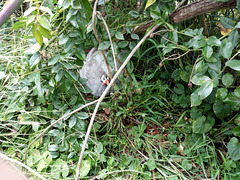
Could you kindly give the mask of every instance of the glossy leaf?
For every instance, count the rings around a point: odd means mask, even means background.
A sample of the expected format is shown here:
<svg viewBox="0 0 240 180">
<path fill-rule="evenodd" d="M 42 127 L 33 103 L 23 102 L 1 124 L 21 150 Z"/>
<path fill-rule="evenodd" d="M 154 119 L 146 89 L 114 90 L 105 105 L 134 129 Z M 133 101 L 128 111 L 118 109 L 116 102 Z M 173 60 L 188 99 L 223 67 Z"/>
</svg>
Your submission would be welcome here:
<svg viewBox="0 0 240 180">
<path fill-rule="evenodd" d="M 227 146 L 229 154 L 232 159 L 236 161 L 240 159 L 240 145 L 239 141 L 236 137 L 232 137 L 230 141 L 228 142 Z"/>
<path fill-rule="evenodd" d="M 43 40 L 42 34 L 37 30 L 36 30 L 34 34 L 36 40 L 40 46 L 42 46 Z"/>
<path fill-rule="evenodd" d="M 39 22 L 41 26 L 50 31 L 51 31 L 51 25 L 48 19 L 44 16 L 38 16 L 38 22 Z"/>
<path fill-rule="evenodd" d="M 212 80 L 208 77 L 208 76 L 196 74 L 196 76 L 195 74 L 192 78 L 192 83 L 196 85 L 202 85 L 204 82 Z"/>
<path fill-rule="evenodd" d="M 223 44 L 220 49 L 221 54 L 224 58 L 229 59 L 230 58 L 232 53 L 233 47 L 232 43 L 226 40 L 225 40 Z"/>
<path fill-rule="evenodd" d="M 225 88 L 219 88 L 216 93 L 216 98 L 217 98 L 221 100 L 225 99 L 228 93 L 228 90 Z"/>
<path fill-rule="evenodd" d="M 110 46 L 110 42 L 108 41 L 103 41 L 99 46 L 100 51 L 101 50 L 105 50 L 109 48 Z"/>
<path fill-rule="evenodd" d="M 234 78 L 232 74 L 228 73 L 224 74 L 226 75 L 223 75 L 222 79 L 222 83 L 227 87 L 231 86 L 234 80 Z"/>
<path fill-rule="evenodd" d="M 91 161 L 89 160 L 82 160 L 81 166 L 80 169 L 80 177 L 84 177 L 87 176 L 91 168 Z"/>
<path fill-rule="evenodd" d="M 211 130 L 212 126 L 209 122 L 206 121 L 206 117 L 204 116 L 197 118 L 193 123 L 192 128 L 194 133 L 199 134 L 205 133 Z"/>
<path fill-rule="evenodd" d="M 192 93 L 190 97 L 191 101 L 191 106 L 197 106 L 201 104 L 202 103 L 202 99 L 201 101 L 199 94 L 198 96 L 198 90 L 197 90 L 193 93 Z"/>
<path fill-rule="evenodd" d="M 213 110 L 216 116 L 220 119 L 222 119 L 226 117 L 232 112 L 231 107 L 230 105 L 223 102 L 224 101 L 217 100 L 215 104 L 214 102 L 213 109 Z"/>
<path fill-rule="evenodd" d="M 210 46 L 221 46 L 221 44 L 222 44 L 220 40 L 215 37 L 217 36 L 213 36 L 209 37 L 209 39 L 207 40 L 207 44 Z"/>
<path fill-rule="evenodd" d="M 40 25 L 38 27 L 39 32 L 45 37 L 49 39 L 51 38 L 51 34 L 50 34 L 49 30 L 48 30 L 44 28 Z"/>
<path fill-rule="evenodd" d="M 225 65 L 237 71 L 240 71 L 240 60 L 236 60 L 234 59 L 229 61 L 228 61 L 224 64 L 227 64 Z"/>
<path fill-rule="evenodd" d="M 71 3 L 72 7 L 75 9 L 82 9 L 82 7 L 81 0 L 72 0 Z"/>
<path fill-rule="evenodd" d="M 156 2 L 156 0 L 148 0 L 146 4 L 145 9 L 146 9 L 150 6 Z"/>
<path fill-rule="evenodd" d="M 213 81 L 211 80 L 207 80 L 209 81 L 204 82 L 199 89 L 198 95 L 200 96 L 200 99 L 205 99 L 206 97 L 210 95 L 213 89 Z"/>
<path fill-rule="evenodd" d="M 206 59 L 210 58 L 213 52 L 213 51 L 212 47 L 208 46 L 205 46 L 202 51 L 205 58 Z"/>
<path fill-rule="evenodd" d="M 124 40 L 124 37 L 122 33 L 117 31 L 115 35 L 116 38 L 120 40 Z"/>
</svg>

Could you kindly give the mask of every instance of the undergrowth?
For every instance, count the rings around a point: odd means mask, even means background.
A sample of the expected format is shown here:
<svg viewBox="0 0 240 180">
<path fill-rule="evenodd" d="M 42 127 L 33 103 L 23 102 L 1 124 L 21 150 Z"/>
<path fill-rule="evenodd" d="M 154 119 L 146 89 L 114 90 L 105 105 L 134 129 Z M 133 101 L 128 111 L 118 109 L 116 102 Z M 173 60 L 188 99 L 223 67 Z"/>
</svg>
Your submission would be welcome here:
<svg viewBox="0 0 240 180">
<path fill-rule="evenodd" d="M 126 56 L 141 38 L 141 35 L 131 35 L 131 40 L 126 39 L 124 32 L 132 33 L 134 27 L 139 21 L 153 19 L 162 24 L 161 28 L 139 48 L 127 66 L 132 82 L 126 74 L 121 74 L 124 84 L 101 103 L 84 155 L 80 171 L 81 178 L 92 179 L 185 179 L 238 179 L 240 175 L 239 134 L 239 66 L 238 54 L 239 40 L 235 38 L 238 34 L 239 24 L 227 18 L 215 19 L 232 27 L 232 32 L 227 36 L 222 36 L 219 32 L 215 37 L 216 29 L 210 29 L 210 37 L 206 37 L 203 32 L 203 28 L 198 28 L 198 19 L 192 23 L 190 29 L 188 24 L 172 25 L 168 23 L 167 16 L 171 11 L 171 3 L 167 1 L 162 4 L 166 9 L 159 8 L 160 1 L 149 8 L 143 15 L 131 10 L 134 6 L 125 3 L 125 15 L 121 16 L 121 9 L 109 2 L 104 8 L 117 52 L 125 49 Z M 86 11 L 77 11 L 73 5 L 60 1 L 56 9 L 50 7 L 53 12 L 54 16 L 47 15 L 43 18 L 46 22 L 51 21 L 52 25 L 50 29 L 38 20 L 34 21 L 32 17 L 38 12 L 34 11 L 23 17 L 11 28 L 16 20 L 9 21 L 0 30 L 1 39 L 0 44 L 0 123 L 0 150 L 10 157 L 23 161 L 26 157 L 26 164 L 48 179 L 73 179 L 79 155 L 85 135 L 88 123 L 95 106 L 91 106 L 66 118 L 56 124 L 31 146 L 25 158 L 27 147 L 35 137 L 51 124 L 64 115 L 95 99 L 89 94 L 90 90 L 79 76 L 79 72 L 86 54 L 84 50 L 97 45 L 90 27 L 86 32 L 85 25 L 89 28 L 91 13 L 86 10 L 89 5 L 85 5 Z M 97 27 L 104 43 L 99 45 L 104 49 L 108 49 L 110 45 L 107 35 L 100 21 Z M 36 22 L 43 25 L 44 31 L 39 31 L 42 37 L 47 37 L 49 41 L 37 37 L 36 32 L 31 34 L 31 28 L 35 28 Z M 76 24 L 78 16 L 84 17 L 81 23 Z M 61 8 L 69 10 L 62 14 Z M 72 19 L 65 21 L 64 17 Z M 127 24 L 126 28 L 120 24 Z M 115 11 L 115 16 L 110 16 Z M 123 90 L 128 90 L 126 95 Z M 132 19 L 128 20 L 129 15 Z"/>
</svg>

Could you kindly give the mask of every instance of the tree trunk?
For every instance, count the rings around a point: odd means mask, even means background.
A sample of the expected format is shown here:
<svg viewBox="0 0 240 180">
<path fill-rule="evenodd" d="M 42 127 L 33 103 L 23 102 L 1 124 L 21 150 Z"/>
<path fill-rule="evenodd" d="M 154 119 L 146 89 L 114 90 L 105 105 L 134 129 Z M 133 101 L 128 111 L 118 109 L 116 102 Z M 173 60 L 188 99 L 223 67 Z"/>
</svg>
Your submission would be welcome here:
<svg viewBox="0 0 240 180">
<path fill-rule="evenodd" d="M 211 12 L 226 8 L 235 7 L 236 5 L 236 0 L 229 0 L 228 2 L 224 2 L 212 0 L 200 0 L 187 5 L 175 10 L 170 16 L 173 23 L 178 23 L 183 21 L 205 13 Z"/>
</svg>

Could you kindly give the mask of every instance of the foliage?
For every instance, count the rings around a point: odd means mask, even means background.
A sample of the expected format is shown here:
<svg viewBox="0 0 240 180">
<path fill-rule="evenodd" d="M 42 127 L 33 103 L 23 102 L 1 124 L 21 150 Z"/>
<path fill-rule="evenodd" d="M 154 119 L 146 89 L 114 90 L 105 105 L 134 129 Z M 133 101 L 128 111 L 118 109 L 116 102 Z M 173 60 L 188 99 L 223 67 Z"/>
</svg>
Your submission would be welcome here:
<svg viewBox="0 0 240 180">
<path fill-rule="evenodd" d="M 136 9 L 136 1 L 108 1 L 99 3 L 98 10 L 105 13 L 104 17 L 108 25 L 116 52 L 124 50 L 126 56 L 136 45 L 143 35 L 134 33 L 135 27 L 150 20 L 155 20 L 155 24 L 161 24 L 160 28 L 138 49 L 133 58 L 127 66 L 131 79 L 125 74 L 121 75 L 123 83 L 121 88 L 111 95 L 102 103 L 84 155 L 80 170 L 80 176 L 90 178 L 114 178 L 151 179 L 153 175 L 158 179 L 162 178 L 173 179 L 203 179 L 212 178 L 239 179 L 240 161 L 240 118 L 239 114 L 240 100 L 239 73 L 240 69 L 239 50 L 239 34 L 240 22 L 235 22 L 232 16 L 226 17 L 226 11 L 219 11 L 216 16 L 209 15 L 204 19 L 198 17 L 180 24 L 170 24 L 168 17 L 173 11 L 175 3 L 168 0 L 144 1 L 143 6 Z M 78 71 L 81 67 L 86 56 L 85 50 L 95 47 L 106 51 L 110 46 L 110 40 L 101 19 L 97 18 L 97 31 L 102 43 L 98 44 L 93 33 L 92 20 L 92 4 L 86 0 L 80 1 L 76 0 L 62 1 L 49 0 L 45 1 L 30 1 L 30 6 L 18 20 L 12 19 L 1 28 L 0 33 L 1 38 L 0 45 L 1 56 L 0 71 L 0 100 L 1 142 L 0 149 L 10 156 L 23 160 L 28 146 L 33 140 L 40 133 L 48 126 L 64 115 L 93 100 L 90 95 L 85 95 L 91 91 L 85 84 L 85 80 L 80 78 Z M 27 153 L 27 165 L 42 174 L 48 179 L 73 179 L 79 155 L 93 107 L 89 107 L 84 110 L 67 117 L 52 127 L 41 139 L 34 142 Z M 218 22 L 230 29 L 229 33 L 223 36 L 216 27 Z M 198 26 L 202 20 L 209 22 L 209 27 Z M 107 58 L 112 58 L 110 51 Z M 210 35 L 206 36 L 206 29 Z M 235 8 L 231 13 L 236 13 Z M 126 95 L 123 90 L 128 90 Z"/>
</svg>

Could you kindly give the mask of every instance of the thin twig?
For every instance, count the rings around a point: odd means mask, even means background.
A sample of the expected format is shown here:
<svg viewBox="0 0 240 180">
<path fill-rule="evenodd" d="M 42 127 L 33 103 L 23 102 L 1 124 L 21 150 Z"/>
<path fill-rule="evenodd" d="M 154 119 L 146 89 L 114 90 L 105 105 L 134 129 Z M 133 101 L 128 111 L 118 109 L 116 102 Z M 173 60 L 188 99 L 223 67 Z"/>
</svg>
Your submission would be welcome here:
<svg viewBox="0 0 240 180">
<path fill-rule="evenodd" d="M 103 16 L 98 10 L 97 12 L 100 16 L 105 26 L 106 30 L 108 34 L 109 40 L 111 45 L 112 53 L 114 61 L 115 67 L 115 71 L 119 70 L 118 69 L 116 59 L 115 55 L 116 56 L 113 45 L 111 37 L 109 30 L 109 29 Z"/>
<path fill-rule="evenodd" d="M 41 175 L 35 171 L 31 168 L 21 162 L 14 159 L 10 158 L 2 153 L 0 151 L 0 157 L 8 161 L 19 165 L 23 167 L 33 174 L 39 178 L 43 180 L 48 180 L 45 178 Z"/>
<path fill-rule="evenodd" d="M 110 82 L 110 83 L 105 90 L 99 99 L 94 110 L 92 117 L 88 126 L 88 127 L 84 142 L 83 143 L 81 152 L 79 158 L 78 164 L 76 169 L 76 173 L 75 180 L 78 180 L 79 172 L 80 172 L 80 168 L 84 153 L 87 143 L 89 137 L 94 121 L 96 114 L 100 105 L 100 104 L 113 84 L 114 82 L 117 78 L 121 72 L 127 64 L 131 58 L 135 53 L 137 50 L 141 45 L 153 31 L 155 31 L 159 26 L 160 25 L 155 25 L 141 40 L 135 47 L 128 56 L 122 65 L 116 73 L 113 78 Z M 97 3 L 97 0 L 96 1 Z"/>
<path fill-rule="evenodd" d="M 37 136 L 28 146 L 25 153 L 25 163 L 26 165 L 27 155 L 28 150 L 33 143 L 40 137 L 44 134 L 53 126 L 60 121 L 68 116 L 69 116 L 79 111 L 84 108 L 89 106 L 99 101 L 97 100 L 94 101 L 84 105 L 77 109 L 63 116 L 57 120 L 52 124 L 50 125 L 45 129 L 44 130 L 44 131 Z"/>
</svg>

